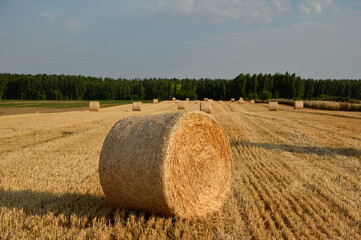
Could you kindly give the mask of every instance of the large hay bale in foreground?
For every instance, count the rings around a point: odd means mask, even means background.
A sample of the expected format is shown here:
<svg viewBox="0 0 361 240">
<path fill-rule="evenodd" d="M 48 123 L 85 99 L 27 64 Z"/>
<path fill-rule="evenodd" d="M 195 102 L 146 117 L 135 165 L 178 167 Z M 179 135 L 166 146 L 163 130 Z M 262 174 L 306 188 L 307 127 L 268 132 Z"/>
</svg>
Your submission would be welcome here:
<svg viewBox="0 0 361 240">
<path fill-rule="evenodd" d="M 303 109 L 304 108 L 304 104 L 303 101 L 295 101 L 294 104 L 294 109 Z"/>
<path fill-rule="evenodd" d="M 124 118 L 115 124 L 104 141 L 99 160 L 99 171 L 100 183 L 106 197 L 112 205 L 119 208 L 134 209 L 150 212 L 186 218 L 202 218 L 219 210 L 230 194 L 231 186 L 232 163 L 229 144 L 225 132 L 213 118 L 207 114 L 199 112 L 177 112 L 154 115 L 135 116 Z"/>
<path fill-rule="evenodd" d="M 242 104 L 244 103 L 244 102 L 243 98 L 240 98 L 238 102 Z"/>
<path fill-rule="evenodd" d="M 255 104 L 255 100 L 250 100 L 251 105 L 252 104 Z"/>
<path fill-rule="evenodd" d="M 153 103 L 158 103 L 158 99 L 153 99 Z"/>
<path fill-rule="evenodd" d="M 91 101 L 93 102 L 89 102 L 89 111 L 99 111 L 100 109 L 100 105 L 98 101 Z"/>
<path fill-rule="evenodd" d="M 235 98 L 231 98 L 231 102 L 235 102 Z"/>
<path fill-rule="evenodd" d="M 183 101 L 179 101 L 177 104 L 178 111 L 179 110 L 185 110 L 185 103 Z"/>
<path fill-rule="evenodd" d="M 278 102 L 269 102 L 269 111 L 278 111 Z"/>
<path fill-rule="evenodd" d="M 209 114 L 211 113 L 211 111 L 212 107 L 211 102 L 201 102 L 200 107 L 200 111 L 205 112 Z"/>
<path fill-rule="evenodd" d="M 132 110 L 135 111 L 142 111 L 142 102 L 133 102 L 132 106 Z"/>
</svg>

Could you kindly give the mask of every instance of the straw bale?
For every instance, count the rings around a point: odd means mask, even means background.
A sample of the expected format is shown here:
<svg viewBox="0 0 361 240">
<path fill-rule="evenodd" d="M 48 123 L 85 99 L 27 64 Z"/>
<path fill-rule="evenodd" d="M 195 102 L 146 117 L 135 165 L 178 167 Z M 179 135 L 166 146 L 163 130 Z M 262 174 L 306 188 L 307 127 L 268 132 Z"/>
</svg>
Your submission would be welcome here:
<svg viewBox="0 0 361 240">
<path fill-rule="evenodd" d="M 100 183 L 106 197 L 113 206 L 121 208 L 138 210 L 191 219 L 204 218 L 220 210 L 222 206 L 230 194 L 232 175 L 232 163 L 229 144 L 226 134 L 217 122 L 210 115 L 199 112 L 181 112 L 127 117 L 122 119 L 113 126 L 105 140 L 101 151 L 99 163 L 99 171 Z"/>
<path fill-rule="evenodd" d="M 175 101 L 177 99 L 174 97 L 173 96 L 172 101 Z"/>
<path fill-rule="evenodd" d="M 185 110 L 185 103 L 183 101 L 179 101 L 177 104 L 178 111 L 179 110 Z"/>
<path fill-rule="evenodd" d="M 304 108 L 304 104 L 303 101 L 295 101 L 294 104 L 294 109 L 303 109 Z"/>
<path fill-rule="evenodd" d="M 100 105 L 98 101 L 91 101 L 93 102 L 89 102 L 89 111 L 99 111 L 100 109 Z"/>
<path fill-rule="evenodd" d="M 211 111 L 212 107 L 211 102 L 201 102 L 200 107 L 200 111 L 205 112 L 209 114 L 211 113 Z"/>
<path fill-rule="evenodd" d="M 231 102 L 234 102 L 235 100 L 235 98 L 231 98 Z"/>
<path fill-rule="evenodd" d="M 186 98 L 186 101 L 189 101 L 189 98 Z"/>
<path fill-rule="evenodd" d="M 250 103 L 253 104 L 255 103 L 255 100 L 250 100 Z"/>
<path fill-rule="evenodd" d="M 153 99 L 153 103 L 158 103 L 158 99 Z"/>
<path fill-rule="evenodd" d="M 204 101 L 207 101 L 208 99 L 209 98 L 204 98 Z"/>
<path fill-rule="evenodd" d="M 142 102 L 133 102 L 132 106 L 132 110 L 135 111 L 142 111 Z"/>
<path fill-rule="evenodd" d="M 350 110 L 351 104 L 348 102 L 340 102 L 339 105 L 339 110 L 341 110 L 345 111 Z"/>
<path fill-rule="evenodd" d="M 243 104 L 244 102 L 243 98 L 240 98 L 238 102 Z"/>
<path fill-rule="evenodd" d="M 269 102 L 269 111 L 278 111 L 278 102 Z"/>
</svg>

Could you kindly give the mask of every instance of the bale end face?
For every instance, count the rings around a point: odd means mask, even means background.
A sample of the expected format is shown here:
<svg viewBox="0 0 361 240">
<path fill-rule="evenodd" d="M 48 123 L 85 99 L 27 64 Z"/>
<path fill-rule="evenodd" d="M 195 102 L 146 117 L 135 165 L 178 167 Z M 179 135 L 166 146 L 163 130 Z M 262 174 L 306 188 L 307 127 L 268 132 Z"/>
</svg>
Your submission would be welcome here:
<svg viewBox="0 0 361 240">
<path fill-rule="evenodd" d="M 142 102 L 133 102 L 132 107 L 132 111 L 142 111 Z"/>
<path fill-rule="evenodd" d="M 200 111 L 210 114 L 211 114 L 212 107 L 211 102 L 207 102 L 209 101 L 205 102 L 201 102 L 200 107 Z"/>
<path fill-rule="evenodd" d="M 107 199 L 116 207 L 140 210 L 185 218 L 202 218 L 219 211 L 230 193 L 232 177 L 232 163 L 229 143 L 226 134 L 216 121 L 208 114 L 197 112 L 178 112 L 154 115 L 135 116 L 122 119 L 112 128 L 104 142 L 99 161 L 99 172 L 100 182 Z"/>
<path fill-rule="evenodd" d="M 303 109 L 304 108 L 304 104 L 303 101 L 295 101 L 294 104 L 294 109 Z"/>
<path fill-rule="evenodd" d="M 278 102 L 269 102 L 269 111 L 278 111 Z"/>
<path fill-rule="evenodd" d="M 181 101 L 180 100 L 177 104 L 177 109 L 180 110 L 185 110 L 185 103 Z"/>
<path fill-rule="evenodd" d="M 98 101 L 91 101 L 93 102 L 89 102 L 89 111 L 99 111 L 100 109 L 100 105 Z"/>
</svg>

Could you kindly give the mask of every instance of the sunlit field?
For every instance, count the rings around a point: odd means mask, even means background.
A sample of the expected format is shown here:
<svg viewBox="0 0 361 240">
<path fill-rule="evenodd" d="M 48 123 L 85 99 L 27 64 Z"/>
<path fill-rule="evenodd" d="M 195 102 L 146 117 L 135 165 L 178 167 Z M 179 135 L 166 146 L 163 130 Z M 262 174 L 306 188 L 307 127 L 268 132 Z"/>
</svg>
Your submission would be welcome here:
<svg viewBox="0 0 361 240">
<path fill-rule="evenodd" d="M 144 103 L 142 112 L 132 112 L 130 104 L 104 107 L 103 103 L 99 112 L 87 111 L 88 102 L 65 112 L 37 113 L 33 109 L 25 114 L 0 116 L 0 239 L 152 239 L 361 239 L 361 112 L 332 111 L 311 109 L 294 110 L 292 106 L 280 105 L 278 111 L 268 111 L 268 104 L 256 104 L 214 101 L 211 114 L 220 124 L 227 134 L 231 145 L 233 164 L 233 176 L 232 193 L 222 210 L 208 219 L 197 221 L 174 218 L 126 209 L 114 209 L 107 201 L 100 186 L 98 172 L 99 155 L 104 140 L 110 129 L 119 119 L 129 116 L 177 111 L 176 103 L 166 100 L 158 104 Z M 186 111 L 199 110 L 199 103 L 186 102 Z"/>
</svg>

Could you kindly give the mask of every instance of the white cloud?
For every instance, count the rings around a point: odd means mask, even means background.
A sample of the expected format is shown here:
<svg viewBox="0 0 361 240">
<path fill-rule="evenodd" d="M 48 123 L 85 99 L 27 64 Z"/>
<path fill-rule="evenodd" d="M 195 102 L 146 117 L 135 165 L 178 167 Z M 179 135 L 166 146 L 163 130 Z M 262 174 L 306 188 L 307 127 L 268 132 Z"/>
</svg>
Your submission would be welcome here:
<svg viewBox="0 0 361 240">
<path fill-rule="evenodd" d="M 41 12 L 40 15 L 44 17 L 49 21 L 51 21 L 51 22 L 55 20 L 55 14 L 52 14 L 48 12 Z"/>
<path fill-rule="evenodd" d="M 152 14 L 160 14 L 158 13 L 167 14 L 190 15 L 207 16 L 218 22 L 230 20 L 237 20 L 247 22 L 268 23 L 273 21 L 279 19 L 282 14 L 290 10 L 290 4 L 289 0 L 211 0 L 167 0 L 169 1 L 162 0 L 158 0 L 155 2 L 147 4 L 149 5 L 144 9 L 148 9 L 148 12 Z"/>
<path fill-rule="evenodd" d="M 312 14 L 310 13 L 315 13 L 319 14 L 323 12 L 324 9 L 330 6 L 333 2 L 333 0 L 306 0 L 305 2 L 300 4 L 299 7 L 300 10 L 307 15 Z"/>
<path fill-rule="evenodd" d="M 75 19 L 69 18 L 65 21 L 65 26 L 68 28 L 70 32 L 74 33 L 80 30 L 80 29 L 83 25 L 83 24 L 79 19 Z"/>
</svg>

